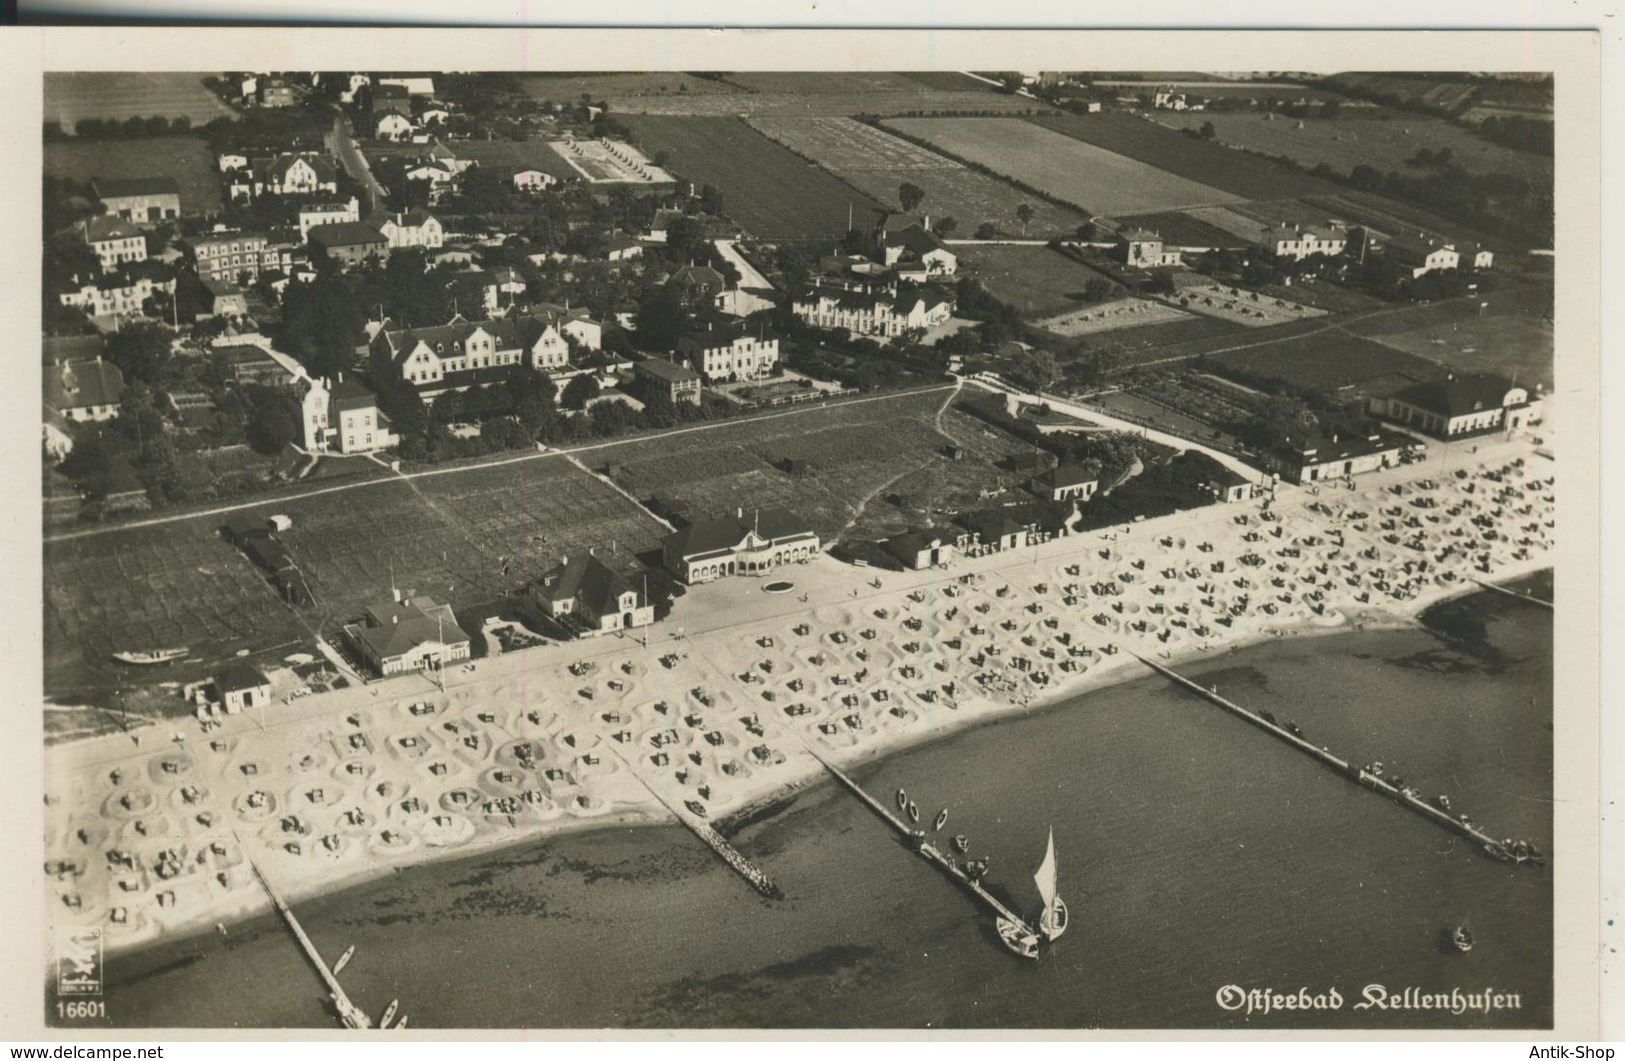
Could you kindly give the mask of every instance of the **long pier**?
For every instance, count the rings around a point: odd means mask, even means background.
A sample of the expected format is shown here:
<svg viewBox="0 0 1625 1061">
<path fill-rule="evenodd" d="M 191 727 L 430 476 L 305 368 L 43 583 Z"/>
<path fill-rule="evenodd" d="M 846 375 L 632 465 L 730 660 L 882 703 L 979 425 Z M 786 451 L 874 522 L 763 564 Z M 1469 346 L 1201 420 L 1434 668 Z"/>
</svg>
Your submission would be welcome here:
<svg viewBox="0 0 1625 1061">
<path fill-rule="evenodd" d="M 803 748 L 843 785 L 915 847 L 920 855 L 943 871 L 992 909 L 994 913 L 1032 932 L 1026 920 L 1013 912 L 961 869 L 957 864 L 928 841 L 920 837 L 881 802 L 872 797 L 847 775 L 801 741 Z"/>
<path fill-rule="evenodd" d="M 327 987 L 340 1019 L 347 1028 L 372 1028 L 372 1020 L 350 1000 L 334 974 L 304 930 L 289 907 L 276 892 L 255 862 L 249 857 L 249 864 L 260 884 L 320 975 Z"/>
<path fill-rule="evenodd" d="M 1555 610 L 1553 602 L 1524 593 L 1519 593 L 1497 584 L 1476 578 L 1470 579 L 1483 588 L 1497 592 L 1527 603 L 1531 603 L 1545 608 L 1549 610 Z"/>
<path fill-rule="evenodd" d="M 744 856 L 707 823 L 673 805 L 671 801 L 635 769 L 630 761 L 616 749 L 611 749 L 643 786 L 682 823 L 757 891 L 768 898 L 783 898 L 783 892 L 767 874 Z"/>
<path fill-rule="evenodd" d="M 1522 857 L 1515 854 L 1510 841 L 1497 840 L 1475 827 L 1416 796 L 1407 788 L 1402 788 L 1313 744 L 1279 725 L 1220 696 L 1215 690 L 1206 688 L 1159 663 L 1129 650 L 1141 662 L 1188 690 L 1369 789 L 1387 797 L 1436 824 L 1477 844 L 1486 855 L 1501 861 L 1535 865 L 1544 865 L 1544 858 Z"/>
</svg>

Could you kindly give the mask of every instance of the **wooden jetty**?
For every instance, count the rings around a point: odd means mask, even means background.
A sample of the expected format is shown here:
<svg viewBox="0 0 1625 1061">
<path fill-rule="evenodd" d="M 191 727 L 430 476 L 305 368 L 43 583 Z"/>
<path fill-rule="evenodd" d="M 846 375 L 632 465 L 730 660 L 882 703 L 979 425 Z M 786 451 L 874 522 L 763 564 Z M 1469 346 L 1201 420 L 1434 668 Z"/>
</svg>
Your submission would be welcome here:
<svg viewBox="0 0 1625 1061">
<path fill-rule="evenodd" d="M 768 875 L 743 855 L 707 823 L 671 802 L 634 768 L 629 760 L 617 750 L 611 749 L 643 786 L 685 826 L 698 837 L 757 891 L 768 898 L 783 898 L 783 892 Z"/>
<path fill-rule="evenodd" d="M 1000 916 L 1036 935 L 1026 920 L 1013 912 L 961 869 L 953 859 L 945 855 L 920 834 L 894 815 L 886 805 L 872 797 L 842 771 L 801 741 L 803 748 L 837 780 L 894 829 L 917 850 L 920 855 L 943 871 Z"/>
<path fill-rule="evenodd" d="M 371 1019 L 349 999 L 337 978 L 305 932 L 290 908 L 275 891 L 253 859 L 249 858 L 249 864 L 261 886 L 303 949 L 306 955 L 327 986 L 338 1016 L 346 1028 L 366 1029 L 373 1026 Z"/>
<path fill-rule="evenodd" d="M 1156 661 L 1132 652 L 1140 661 L 1181 686 L 1353 780 L 1362 786 L 1383 795 L 1438 825 L 1477 844 L 1482 852 L 1497 860 L 1537 866 L 1544 864 L 1544 857 L 1526 857 L 1515 854 L 1514 848 L 1521 845 L 1509 840 L 1497 840 L 1479 829 L 1424 800 L 1408 788 L 1402 788 L 1313 744 L 1285 728 L 1241 707 Z"/>
<path fill-rule="evenodd" d="M 1476 578 L 1470 579 L 1483 588 L 1503 594 L 1515 599 L 1543 607 L 1549 610 L 1555 610 L 1553 602 L 1524 593 L 1519 593 L 1497 584 Z"/>
</svg>

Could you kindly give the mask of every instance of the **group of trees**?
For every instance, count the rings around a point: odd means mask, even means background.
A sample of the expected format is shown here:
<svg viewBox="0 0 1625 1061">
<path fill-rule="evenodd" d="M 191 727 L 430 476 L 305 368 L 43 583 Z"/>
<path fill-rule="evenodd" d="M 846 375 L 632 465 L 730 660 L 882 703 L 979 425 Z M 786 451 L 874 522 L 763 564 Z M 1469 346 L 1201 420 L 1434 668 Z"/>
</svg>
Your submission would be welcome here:
<svg viewBox="0 0 1625 1061">
<path fill-rule="evenodd" d="M 49 142 L 62 141 L 75 138 L 82 140 L 128 139 L 181 134 L 189 134 L 193 128 L 190 117 L 183 115 L 173 118 L 161 115 L 144 117 L 134 116 L 123 119 L 84 118 L 74 121 L 71 136 L 64 128 L 60 120 L 48 120 L 43 124 L 44 141 Z"/>
</svg>

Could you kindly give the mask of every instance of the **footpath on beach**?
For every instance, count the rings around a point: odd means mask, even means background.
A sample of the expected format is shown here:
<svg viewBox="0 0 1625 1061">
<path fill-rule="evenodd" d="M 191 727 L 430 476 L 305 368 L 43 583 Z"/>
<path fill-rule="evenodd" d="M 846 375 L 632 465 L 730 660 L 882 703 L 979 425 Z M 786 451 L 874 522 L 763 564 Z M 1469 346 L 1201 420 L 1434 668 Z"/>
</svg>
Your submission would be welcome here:
<svg viewBox="0 0 1625 1061">
<path fill-rule="evenodd" d="M 1102 532 L 1076 534 L 915 573 L 852 568 L 825 557 L 774 573 L 795 588 L 771 595 L 753 578 L 694 586 L 665 623 L 626 635 L 525 649 L 446 670 L 439 683 L 420 674 L 327 693 L 229 717 L 208 730 L 180 721 L 53 746 L 46 750 L 48 920 L 54 925 L 101 925 L 109 949 L 128 948 L 267 910 L 249 861 L 291 902 L 429 860 L 610 823 L 682 821 L 710 844 L 711 825 L 819 777 L 818 756 L 843 766 L 1148 672 L 1136 655 L 1177 669 L 1181 659 L 1270 638 L 1408 620 L 1434 601 L 1551 566 L 1555 466 L 1526 440 L 1438 447 L 1427 461 L 1313 489 L 1292 487 L 1253 501 L 1207 507 Z"/>
</svg>

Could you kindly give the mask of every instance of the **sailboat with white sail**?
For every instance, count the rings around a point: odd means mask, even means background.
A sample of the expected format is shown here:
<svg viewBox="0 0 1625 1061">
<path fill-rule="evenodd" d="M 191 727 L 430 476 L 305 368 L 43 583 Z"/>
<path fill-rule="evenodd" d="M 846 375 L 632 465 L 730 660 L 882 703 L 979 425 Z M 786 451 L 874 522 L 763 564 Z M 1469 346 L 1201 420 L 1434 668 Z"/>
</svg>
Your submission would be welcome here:
<svg viewBox="0 0 1625 1061">
<path fill-rule="evenodd" d="M 1052 942 L 1064 934 L 1069 922 L 1069 913 L 1065 903 L 1058 893 L 1058 870 L 1053 833 L 1051 828 L 1045 855 L 1033 877 L 1043 903 L 1043 909 L 1038 919 L 1038 928 L 1036 932 L 1023 920 L 1002 916 L 996 917 L 996 926 L 1001 940 L 1013 953 L 1032 959 L 1038 958 L 1040 942 Z"/>
</svg>

